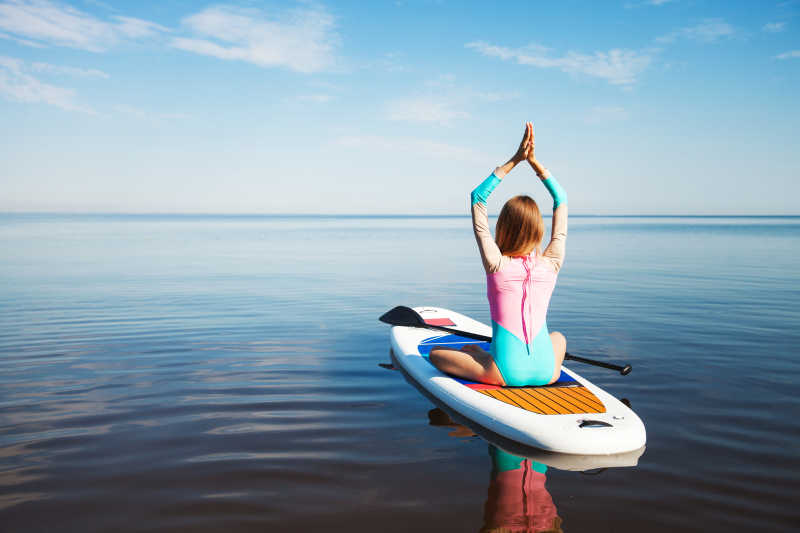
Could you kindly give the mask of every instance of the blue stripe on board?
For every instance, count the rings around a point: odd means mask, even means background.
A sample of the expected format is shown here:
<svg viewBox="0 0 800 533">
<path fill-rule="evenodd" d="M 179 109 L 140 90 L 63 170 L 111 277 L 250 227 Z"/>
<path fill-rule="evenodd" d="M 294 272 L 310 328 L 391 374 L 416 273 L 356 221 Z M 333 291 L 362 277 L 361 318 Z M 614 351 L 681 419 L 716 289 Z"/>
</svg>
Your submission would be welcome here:
<svg viewBox="0 0 800 533">
<path fill-rule="evenodd" d="M 438 346 L 445 346 L 457 350 L 467 344 L 476 344 L 483 349 L 488 352 L 490 348 L 490 343 L 486 342 L 481 342 L 462 336 L 451 334 L 431 337 L 421 341 L 418 347 L 418 351 L 425 359 L 429 361 L 429 354 L 433 347 Z M 558 380 L 553 384 L 560 383 L 576 382 L 577 381 L 567 374 L 562 370 Z M 479 383 L 452 376 L 449 376 L 459 382 L 466 385 Z"/>
</svg>

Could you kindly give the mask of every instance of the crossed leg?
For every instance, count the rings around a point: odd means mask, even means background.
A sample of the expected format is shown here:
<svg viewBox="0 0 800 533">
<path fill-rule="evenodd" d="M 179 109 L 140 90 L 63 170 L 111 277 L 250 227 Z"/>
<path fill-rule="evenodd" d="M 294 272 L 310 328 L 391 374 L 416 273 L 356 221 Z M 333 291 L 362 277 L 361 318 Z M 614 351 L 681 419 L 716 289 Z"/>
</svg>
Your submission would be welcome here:
<svg viewBox="0 0 800 533">
<path fill-rule="evenodd" d="M 505 381 L 491 355 L 476 344 L 468 344 L 457 350 L 435 347 L 430 351 L 430 361 L 441 371 L 467 379 L 487 384 L 505 386 Z M 554 356 L 554 371 L 550 383 L 554 382 L 559 378 L 566 351 L 566 338 L 558 330 L 550 333 Z"/>
<path fill-rule="evenodd" d="M 491 355 L 476 344 L 470 344 L 464 346 L 459 350 L 436 347 L 430 351 L 430 361 L 441 371 L 467 379 L 487 384 L 505 386 L 505 382 Z"/>
</svg>

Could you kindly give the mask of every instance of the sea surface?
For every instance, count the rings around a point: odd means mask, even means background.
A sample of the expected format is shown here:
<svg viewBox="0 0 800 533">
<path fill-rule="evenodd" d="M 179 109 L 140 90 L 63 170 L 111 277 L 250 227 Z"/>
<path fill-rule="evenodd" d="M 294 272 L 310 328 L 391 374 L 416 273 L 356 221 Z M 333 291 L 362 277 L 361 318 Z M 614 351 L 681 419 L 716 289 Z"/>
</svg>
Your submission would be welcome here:
<svg viewBox="0 0 800 533">
<path fill-rule="evenodd" d="M 396 372 L 378 365 L 389 362 L 388 328 L 376 318 L 395 305 L 437 305 L 489 321 L 484 278 L 468 217 L 54 215 L 3 214 L 0 223 L 0 532 L 74 531 L 304 531 L 389 532 L 538 530 L 582 532 L 797 531 L 800 517 L 800 217 L 571 217 L 566 258 L 548 315 L 549 328 L 565 333 L 571 353 L 634 366 L 629 376 L 573 363 L 573 368 L 613 394 L 628 399 L 647 426 L 648 445 L 637 466 L 577 473 L 507 456 L 467 430 L 453 425 Z"/>
</svg>

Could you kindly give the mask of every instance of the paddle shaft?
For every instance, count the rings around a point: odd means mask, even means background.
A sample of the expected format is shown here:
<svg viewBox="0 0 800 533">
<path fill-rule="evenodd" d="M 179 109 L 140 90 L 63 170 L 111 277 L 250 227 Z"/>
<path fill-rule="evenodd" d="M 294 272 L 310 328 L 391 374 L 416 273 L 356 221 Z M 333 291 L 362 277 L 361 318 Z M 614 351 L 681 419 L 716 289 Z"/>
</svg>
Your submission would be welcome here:
<svg viewBox="0 0 800 533">
<path fill-rule="evenodd" d="M 431 329 L 436 329 L 444 331 L 464 337 L 470 338 L 486 342 L 492 342 L 492 337 L 474 333 L 470 332 L 463 331 L 448 327 L 444 326 L 434 326 L 426 324 L 424 327 Z"/>
<path fill-rule="evenodd" d="M 623 375 L 627 375 L 631 370 L 631 366 L 627 365 L 623 366 L 614 364 L 573 355 L 567 352 L 565 355 L 565 359 L 601 367 L 614 370 L 619 372 Z"/>
</svg>

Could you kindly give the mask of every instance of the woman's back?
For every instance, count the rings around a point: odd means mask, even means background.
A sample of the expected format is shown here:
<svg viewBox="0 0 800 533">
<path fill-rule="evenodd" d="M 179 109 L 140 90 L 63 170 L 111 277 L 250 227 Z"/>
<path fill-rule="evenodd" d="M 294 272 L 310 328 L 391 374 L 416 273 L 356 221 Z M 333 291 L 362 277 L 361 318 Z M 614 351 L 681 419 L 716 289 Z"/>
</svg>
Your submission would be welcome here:
<svg viewBox="0 0 800 533">
<path fill-rule="evenodd" d="M 549 261 L 535 255 L 511 258 L 499 271 L 487 273 L 487 295 L 493 320 L 527 344 L 533 339 L 545 323 L 547 310 L 551 296 L 556 284 L 557 274 Z"/>
</svg>

